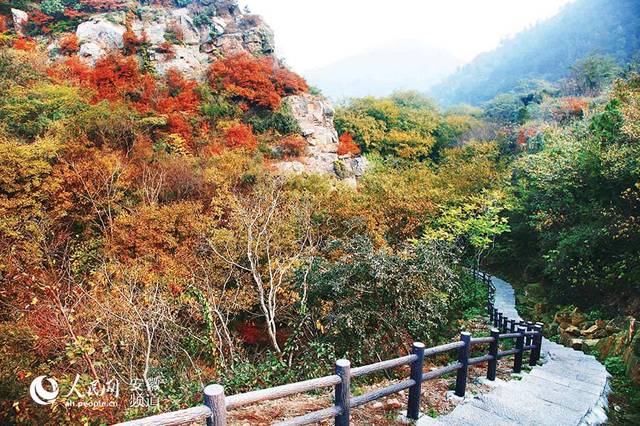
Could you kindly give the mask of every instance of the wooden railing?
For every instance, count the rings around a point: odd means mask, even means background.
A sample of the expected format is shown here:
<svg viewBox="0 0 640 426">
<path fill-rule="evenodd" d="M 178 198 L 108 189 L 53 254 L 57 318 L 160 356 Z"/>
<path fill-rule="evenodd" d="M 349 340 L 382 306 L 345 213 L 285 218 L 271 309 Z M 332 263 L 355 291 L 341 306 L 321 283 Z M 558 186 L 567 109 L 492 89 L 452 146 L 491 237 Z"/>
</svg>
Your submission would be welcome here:
<svg viewBox="0 0 640 426">
<path fill-rule="evenodd" d="M 430 348 L 419 342 L 413 343 L 411 354 L 405 356 L 352 369 L 349 360 L 342 359 L 335 362 L 335 374 L 310 380 L 225 397 L 223 386 L 216 384 L 208 385 L 204 390 L 204 405 L 123 423 L 118 426 L 180 425 L 206 421 L 208 426 L 227 426 L 227 410 L 323 388 L 334 387 L 334 406 L 278 423 L 278 426 L 308 425 L 334 417 L 336 426 L 349 426 L 350 409 L 408 389 L 409 393 L 407 415 L 409 419 L 417 420 L 420 415 L 421 386 L 423 382 L 456 372 L 455 396 L 464 397 L 469 366 L 487 363 L 487 380 L 495 381 L 498 359 L 514 356 L 513 372 L 521 373 L 524 353 L 529 351 L 529 366 L 535 366 L 540 357 L 543 325 L 509 319 L 495 307 L 495 288 L 488 274 L 474 270 L 473 275 L 488 286 L 487 308 L 490 320 L 494 326 L 489 337 L 473 338 L 469 332 L 461 332 L 459 341 Z M 356 397 L 350 394 L 351 379 L 404 365 L 410 365 L 410 377 L 400 382 Z M 425 357 L 445 353 L 457 349 L 457 361 L 424 374 L 423 365 Z M 471 347 L 483 344 L 489 344 L 489 352 L 483 356 L 471 357 Z M 500 341 L 515 340 L 515 348 L 500 351 Z"/>
</svg>

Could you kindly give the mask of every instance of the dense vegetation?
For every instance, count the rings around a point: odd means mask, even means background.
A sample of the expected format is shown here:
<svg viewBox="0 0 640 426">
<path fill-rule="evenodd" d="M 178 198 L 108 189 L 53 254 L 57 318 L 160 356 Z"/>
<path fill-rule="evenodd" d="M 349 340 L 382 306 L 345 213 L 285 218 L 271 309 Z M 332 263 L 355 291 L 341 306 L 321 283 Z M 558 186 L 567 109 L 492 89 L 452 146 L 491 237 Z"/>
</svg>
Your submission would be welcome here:
<svg viewBox="0 0 640 426">
<path fill-rule="evenodd" d="M 61 59 L 50 64 L 36 42 L 7 33 L 0 57 L 0 291 L 2 295 L 0 393 L 2 423 L 103 423 L 150 414 L 148 407 L 127 406 L 133 380 L 139 380 L 165 411 L 199 403 L 202 385 L 218 380 L 232 393 L 327 373 L 336 357 L 347 356 L 356 364 L 374 361 L 405 351 L 412 338 L 434 343 L 448 338 L 463 310 L 482 303 L 482 292 L 466 279 L 462 263 L 470 255 L 480 255 L 507 226 L 499 216 L 505 200 L 501 187 L 507 176 L 496 144 L 470 141 L 479 119 L 464 111 L 443 115 L 419 94 L 400 94 L 391 98 L 359 101 L 340 110 L 341 148 L 346 155 L 366 151 L 373 166 L 355 189 L 327 176 L 274 176 L 273 162 L 302 153 L 306 145 L 284 98 L 307 91 L 306 82 L 271 59 L 238 53 L 214 62 L 206 82 L 191 81 L 174 71 L 158 77 L 144 61 L 143 42 L 131 44 L 126 56 L 113 54 L 88 67 L 71 50 Z M 64 395 L 75 385 L 86 390 L 94 381 L 120 380 L 120 405 L 77 409 L 65 407 L 65 402 L 82 402 L 77 392 L 58 399 L 52 406 L 38 407 L 29 400 L 28 383 L 42 373 L 57 379 Z M 104 402 L 115 398 L 111 392 L 91 396 Z M 376 134 L 365 144 L 368 122 Z M 152 383 L 158 376 L 164 379 L 159 391 Z M 470 143 L 453 147 L 457 137 Z"/>
<path fill-rule="evenodd" d="M 432 90 L 433 95 L 441 102 L 452 105 L 462 102 L 477 104 L 487 101 L 499 94 L 510 92 L 526 81 L 542 79 L 556 83 L 566 77 L 574 63 L 590 55 L 598 54 L 612 57 L 620 65 L 639 61 L 640 41 L 640 4 L 634 0 L 578 0 L 569 4 L 556 16 L 503 41 L 500 47 L 491 52 L 483 54 L 451 76 Z"/>
</svg>

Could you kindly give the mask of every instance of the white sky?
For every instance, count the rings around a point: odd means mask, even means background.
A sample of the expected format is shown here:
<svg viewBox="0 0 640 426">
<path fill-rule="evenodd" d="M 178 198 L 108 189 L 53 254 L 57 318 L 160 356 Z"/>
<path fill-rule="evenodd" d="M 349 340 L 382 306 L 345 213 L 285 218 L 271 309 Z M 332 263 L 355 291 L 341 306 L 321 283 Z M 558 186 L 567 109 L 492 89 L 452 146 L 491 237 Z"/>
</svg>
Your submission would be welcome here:
<svg viewBox="0 0 640 426">
<path fill-rule="evenodd" d="M 573 0 L 240 0 L 240 5 L 248 5 L 252 12 L 262 15 L 275 32 L 278 52 L 295 71 L 302 72 L 324 66 L 343 58 L 395 42 L 411 40 L 443 49 L 466 62 L 474 58 L 478 53 L 494 49 L 502 39 L 557 13 L 561 7 Z"/>
</svg>

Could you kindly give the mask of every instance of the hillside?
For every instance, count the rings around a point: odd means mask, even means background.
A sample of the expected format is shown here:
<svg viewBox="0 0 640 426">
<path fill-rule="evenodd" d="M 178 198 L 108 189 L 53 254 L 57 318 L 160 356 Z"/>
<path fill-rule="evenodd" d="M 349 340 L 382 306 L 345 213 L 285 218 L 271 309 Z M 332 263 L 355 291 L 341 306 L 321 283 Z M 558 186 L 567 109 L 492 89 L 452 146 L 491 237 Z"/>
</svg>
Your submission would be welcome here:
<svg viewBox="0 0 640 426">
<path fill-rule="evenodd" d="M 369 96 L 387 96 L 397 90 L 415 90 L 424 92 L 450 74 L 461 64 L 461 60 L 446 52 L 410 41 L 385 46 L 357 55 L 346 58 L 324 67 L 306 72 L 305 76 L 311 84 L 321 89 L 323 93 L 333 99 Z"/>
<path fill-rule="evenodd" d="M 470 63 L 432 89 L 431 94 L 443 104 L 450 105 L 461 103 L 479 104 L 492 98 L 502 92 L 508 92 L 514 88 L 523 80 L 542 79 L 554 82 L 564 77 L 575 62 L 592 54 L 610 55 L 621 64 L 627 63 L 636 58 L 640 48 L 640 2 L 633 0 L 578 0 L 567 6 L 556 16 L 506 40 L 494 51 L 482 54 Z"/>
</svg>

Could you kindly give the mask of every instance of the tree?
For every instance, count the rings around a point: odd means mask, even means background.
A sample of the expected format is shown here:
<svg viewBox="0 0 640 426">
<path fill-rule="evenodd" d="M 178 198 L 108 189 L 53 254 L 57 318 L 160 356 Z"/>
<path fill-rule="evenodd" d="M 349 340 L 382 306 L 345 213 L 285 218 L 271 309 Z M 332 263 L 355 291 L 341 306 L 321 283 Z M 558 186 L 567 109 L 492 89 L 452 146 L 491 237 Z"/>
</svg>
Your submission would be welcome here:
<svg viewBox="0 0 640 426">
<path fill-rule="evenodd" d="M 593 55 L 575 63 L 571 68 L 571 72 L 567 82 L 568 89 L 578 95 L 593 96 L 598 94 L 607 86 L 611 84 L 621 71 L 620 67 L 609 57 L 597 55 Z"/>
</svg>

